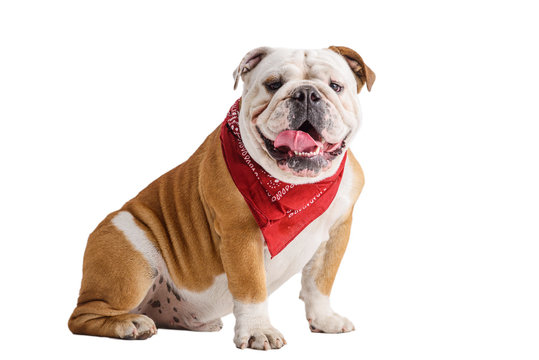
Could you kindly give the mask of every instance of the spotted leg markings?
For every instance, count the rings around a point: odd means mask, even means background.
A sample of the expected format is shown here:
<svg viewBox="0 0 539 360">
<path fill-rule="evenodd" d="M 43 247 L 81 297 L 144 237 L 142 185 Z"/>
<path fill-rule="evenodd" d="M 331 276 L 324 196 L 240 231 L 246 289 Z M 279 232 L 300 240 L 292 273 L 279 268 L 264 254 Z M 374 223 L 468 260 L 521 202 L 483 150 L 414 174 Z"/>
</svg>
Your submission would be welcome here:
<svg viewBox="0 0 539 360">
<path fill-rule="evenodd" d="M 197 313 L 193 311 L 192 304 L 187 303 L 170 279 L 159 272 L 142 302 L 130 313 L 142 314 L 146 315 L 154 321 L 158 328 L 177 329 L 199 331 L 219 331 L 223 325 L 220 318 L 209 321 L 200 321 Z"/>
</svg>

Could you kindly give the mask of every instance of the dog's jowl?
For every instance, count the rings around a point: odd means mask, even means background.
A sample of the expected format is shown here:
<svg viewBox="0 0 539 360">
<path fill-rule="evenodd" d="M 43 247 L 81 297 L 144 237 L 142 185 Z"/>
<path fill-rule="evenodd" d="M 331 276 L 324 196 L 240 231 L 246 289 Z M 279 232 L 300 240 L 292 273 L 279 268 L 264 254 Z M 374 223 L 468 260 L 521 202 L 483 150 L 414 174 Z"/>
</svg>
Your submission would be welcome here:
<svg viewBox="0 0 539 360">
<path fill-rule="evenodd" d="M 362 170 L 348 146 L 355 136 L 360 120 L 360 109 L 357 94 L 365 84 L 370 91 L 376 76 L 356 52 L 346 47 L 332 46 L 328 49 L 308 50 L 258 48 L 247 53 L 233 74 L 236 86 L 243 79 L 243 95 L 229 109 L 223 109 L 224 121 L 212 119 L 218 126 L 187 161 L 157 179 L 121 208 L 107 216 L 90 235 L 84 256 L 82 282 L 77 305 L 69 320 L 69 327 L 73 333 L 129 339 L 145 339 L 155 334 L 158 328 L 217 331 L 222 328 L 221 317 L 233 311 L 236 319 L 234 342 L 238 348 L 270 349 L 282 347 L 286 342 L 282 334 L 271 325 L 267 304 L 268 296 L 295 273 L 302 271 L 300 298 L 304 301 L 308 325 L 313 332 L 339 333 L 354 330 L 352 322 L 334 312 L 329 305 L 329 294 L 349 237 L 353 207 L 361 191 L 364 181 Z"/>
</svg>

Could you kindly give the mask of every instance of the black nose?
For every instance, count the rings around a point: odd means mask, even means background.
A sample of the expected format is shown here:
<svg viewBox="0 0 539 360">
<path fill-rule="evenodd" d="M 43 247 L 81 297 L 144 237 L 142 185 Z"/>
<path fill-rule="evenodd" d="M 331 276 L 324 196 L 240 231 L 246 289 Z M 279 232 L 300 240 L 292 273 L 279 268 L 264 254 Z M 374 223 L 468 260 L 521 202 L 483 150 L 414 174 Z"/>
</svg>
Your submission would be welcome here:
<svg viewBox="0 0 539 360">
<path fill-rule="evenodd" d="M 296 88 L 292 95 L 293 99 L 305 105 L 316 105 L 321 99 L 321 94 L 317 91 L 315 87 L 309 85 L 299 86 L 301 87 Z"/>
</svg>

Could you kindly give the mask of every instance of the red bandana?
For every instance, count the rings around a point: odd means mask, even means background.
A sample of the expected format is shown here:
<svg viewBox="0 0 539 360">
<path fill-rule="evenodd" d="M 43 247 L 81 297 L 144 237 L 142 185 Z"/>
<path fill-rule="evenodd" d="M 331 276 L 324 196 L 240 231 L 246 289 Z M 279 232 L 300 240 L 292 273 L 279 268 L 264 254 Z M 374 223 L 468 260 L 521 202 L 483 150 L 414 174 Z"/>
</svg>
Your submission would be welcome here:
<svg viewBox="0 0 539 360">
<path fill-rule="evenodd" d="M 296 185 L 282 182 L 268 174 L 263 168 L 250 157 L 241 139 L 238 120 L 240 99 L 238 99 L 228 113 L 222 125 L 220 136 L 224 158 L 233 180 L 246 202 L 260 228 L 272 257 L 276 256 L 283 249 L 308 225 L 328 209 L 336 194 L 342 178 L 346 159 L 345 155 L 336 174 L 317 183 Z"/>
</svg>

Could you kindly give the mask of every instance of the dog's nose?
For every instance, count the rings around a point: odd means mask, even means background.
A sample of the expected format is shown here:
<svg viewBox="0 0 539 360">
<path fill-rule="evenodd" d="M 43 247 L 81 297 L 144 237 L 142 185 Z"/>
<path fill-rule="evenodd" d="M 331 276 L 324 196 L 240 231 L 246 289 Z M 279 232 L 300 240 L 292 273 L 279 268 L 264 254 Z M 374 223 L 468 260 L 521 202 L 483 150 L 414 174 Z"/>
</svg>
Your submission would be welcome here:
<svg viewBox="0 0 539 360">
<path fill-rule="evenodd" d="M 292 94 L 292 98 L 302 104 L 307 105 L 315 105 L 321 100 L 321 96 L 319 92 L 318 92 L 316 88 L 310 85 L 305 85 L 297 88 L 295 90 Z"/>
</svg>

